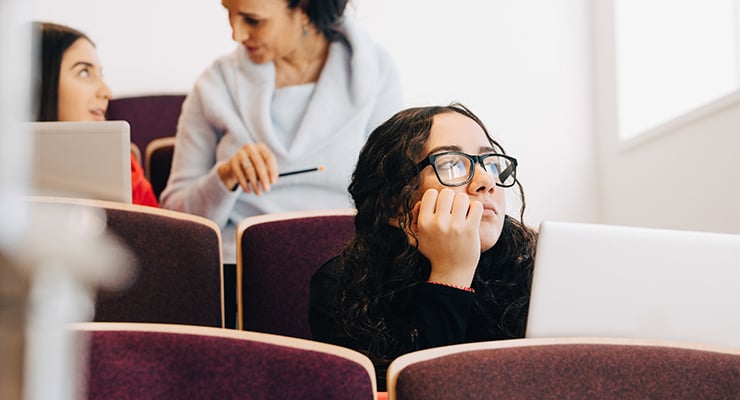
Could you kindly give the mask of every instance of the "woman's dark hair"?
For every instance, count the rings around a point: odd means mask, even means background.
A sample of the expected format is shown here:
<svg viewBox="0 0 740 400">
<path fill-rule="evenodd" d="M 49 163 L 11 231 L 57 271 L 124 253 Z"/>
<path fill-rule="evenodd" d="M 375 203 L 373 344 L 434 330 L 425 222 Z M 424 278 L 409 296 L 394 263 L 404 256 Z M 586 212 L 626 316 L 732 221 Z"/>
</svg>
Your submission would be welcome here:
<svg viewBox="0 0 740 400">
<path fill-rule="evenodd" d="M 418 190 L 421 182 L 416 165 L 422 159 L 435 115 L 446 113 L 458 113 L 474 120 L 482 129 L 495 151 L 504 154 L 504 149 L 492 138 L 479 118 L 461 104 L 454 103 L 448 106 L 437 106 L 410 108 L 396 114 L 373 131 L 361 151 L 348 189 L 358 210 L 355 220 L 356 235 L 345 245 L 339 258 L 339 305 L 336 318 L 346 335 L 358 341 L 370 343 L 369 354 L 372 358 L 389 360 L 406 351 L 414 350 L 414 328 L 406 326 L 402 317 L 394 321 L 388 318 L 397 314 L 406 300 L 405 293 L 428 278 L 431 268 L 428 260 L 410 243 L 403 231 L 388 222 L 394 220 L 403 221 L 410 227 L 413 206 L 419 199 Z M 506 215 L 501 237 L 493 247 L 482 254 L 472 285 L 476 292 L 474 311 L 485 323 L 487 331 L 481 336 L 514 337 L 523 334 L 528 302 L 528 296 L 536 233 L 522 223 L 525 205 L 522 185 L 516 181 L 522 204 L 519 220 Z"/>
<path fill-rule="evenodd" d="M 33 28 L 35 33 L 40 40 L 40 65 L 36 72 L 38 77 L 36 81 L 36 121 L 58 121 L 58 110 L 59 82 L 61 62 L 64 54 L 75 41 L 82 38 L 92 42 L 84 33 L 66 26 L 52 23 L 40 22 L 35 22 Z"/>
<path fill-rule="evenodd" d="M 339 39 L 343 36 L 340 30 L 340 26 L 348 0 L 288 0 L 288 8 L 292 10 L 300 7 L 306 14 L 313 25 L 330 41 L 335 41 Z"/>
</svg>

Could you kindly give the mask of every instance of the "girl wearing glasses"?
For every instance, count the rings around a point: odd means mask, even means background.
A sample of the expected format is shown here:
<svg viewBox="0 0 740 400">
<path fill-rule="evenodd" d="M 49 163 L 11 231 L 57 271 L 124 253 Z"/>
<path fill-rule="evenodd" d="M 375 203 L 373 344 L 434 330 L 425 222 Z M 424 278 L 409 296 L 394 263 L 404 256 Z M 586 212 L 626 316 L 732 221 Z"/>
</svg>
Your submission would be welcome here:
<svg viewBox="0 0 740 400">
<path fill-rule="evenodd" d="M 398 113 L 371 133 L 360 154 L 349 189 L 358 212 L 355 220 L 356 234 L 345 246 L 340 255 L 328 261 L 311 279 L 310 323 L 314 339 L 355 349 L 367 354 L 375 363 L 380 391 L 385 390 L 385 374 L 388 364 L 399 355 L 424 348 L 469 342 L 523 337 L 525 327 L 536 235 L 535 231 L 522 223 L 525 203 L 521 185 L 516 178 L 516 163 L 489 134 L 478 117 L 462 105 L 411 108 Z M 506 190 L 517 190 L 522 202 L 519 220 L 506 214 Z"/>
</svg>

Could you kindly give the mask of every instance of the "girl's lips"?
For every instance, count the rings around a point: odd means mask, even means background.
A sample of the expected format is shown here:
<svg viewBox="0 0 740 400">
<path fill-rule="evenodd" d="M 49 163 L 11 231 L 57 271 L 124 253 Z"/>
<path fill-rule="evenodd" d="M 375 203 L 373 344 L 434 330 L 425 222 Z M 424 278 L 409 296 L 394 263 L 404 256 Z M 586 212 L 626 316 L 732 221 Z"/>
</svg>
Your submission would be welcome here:
<svg viewBox="0 0 740 400">
<path fill-rule="evenodd" d="M 492 204 L 485 204 L 485 203 L 483 204 L 484 208 L 484 214 L 489 213 L 491 213 L 497 215 L 498 213 L 495 206 Z"/>
<path fill-rule="evenodd" d="M 105 110 L 99 109 L 94 109 L 89 112 L 92 114 L 94 120 L 105 120 Z"/>
<path fill-rule="evenodd" d="M 496 215 L 498 215 L 497 214 L 494 209 L 490 208 L 485 208 L 484 207 L 482 216 L 485 217 L 492 217 Z"/>
</svg>

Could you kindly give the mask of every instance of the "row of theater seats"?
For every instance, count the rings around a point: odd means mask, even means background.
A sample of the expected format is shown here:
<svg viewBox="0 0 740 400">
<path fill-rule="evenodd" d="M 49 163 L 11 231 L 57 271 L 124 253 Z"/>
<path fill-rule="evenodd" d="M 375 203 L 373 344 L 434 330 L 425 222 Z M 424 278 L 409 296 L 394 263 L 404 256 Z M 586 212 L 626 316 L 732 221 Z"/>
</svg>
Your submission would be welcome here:
<svg viewBox="0 0 740 400">
<path fill-rule="evenodd" d="M 373 365 L 365 356 L 352 350 L 307 340 L 252 332 L 179 325 L 111 323 L 81 323 L 72 327 L 90 346 L 84 370 L 84 399 L 131 399 L 154 398 L 183 399 L 205 398 L 252 399 L 397 399 L 401 400 L 466 399 L 738 399 L 740 394 L 740 349 L 709 347 L 683 343 L 633 339 L 581 338 L 518 339 L 449 346 L 409 353 L 394 360 L 388 371 L 388 392 L 377 393 Z"/>
<path fill-rule="evenodd" d="M 96 301 L 95 322 L 142 322 L 224 327 L 223 269 L 221 255 L 221 234 L 216 224 L 205 218 L 169 210 L 107 201 L 59 197 L 31 197 L 30 201 L 38 207 L 58 207 L 61 212 L 76 208 L 90 208 L 105 213 L 108 228 L 133 254 L 136 260 L 135 277 L 129 286 L 121 290 L 100 292 Z M 354 209 L 339 209 L 296 212 L 246 218 L 237 228 L 237 303 L 238 325 L 241 329 L 310 339 L 308 317 L 309 279 L 323 261 L 338 253 L 342 243 L 352 235 Z"/>
<path fill-rule="evenodd" d="M 99 293 L 94 321 L 74 327 L 90 338 L 85 398 L 382 398 L 385 394 L 376 393 L 373 366 L 365 356 L 354 351 L 311 341 L 308 320 L 308 280 L 320 263 L 337 252 L 341 243 L 353 233 L 353 210 L 330 210 L 269 215 L 245 219 L 238 228 L 239 330 L 224 329 L 220 233 L 212 221 L 181 213 L 134 205 L 67 198 L 32 198 L 33 203 L 71 207 L 92 207 L 105 211 L 109 230 L 117 235 L 138 258 L 138 275 L 131 286 L 121 291 Z M 524 339 L 470 344 L 419 351 L 397 359 L 389 370 L 387 396 L 400 399 L 469 398 L 704 398 L 740 398 L 740 349 L 713 347 L 653 340 L 564 338 L 560 339 Z"/>
</svg>

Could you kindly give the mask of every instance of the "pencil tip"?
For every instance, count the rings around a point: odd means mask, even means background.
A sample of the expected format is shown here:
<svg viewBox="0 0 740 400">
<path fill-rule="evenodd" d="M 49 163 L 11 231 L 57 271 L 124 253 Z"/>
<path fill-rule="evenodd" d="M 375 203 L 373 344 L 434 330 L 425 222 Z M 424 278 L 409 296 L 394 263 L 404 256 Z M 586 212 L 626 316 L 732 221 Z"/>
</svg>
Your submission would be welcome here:
<svg viewBox="0 0 740 400">
<path fill-rule="evenodd" d="M 321 166 L 318 166 L 318 170 L 321 171 L 325 170 L 325 167 L 323 165 L 319 165 Z"/>
</svg>

